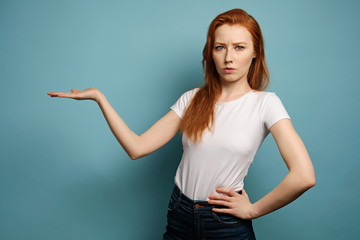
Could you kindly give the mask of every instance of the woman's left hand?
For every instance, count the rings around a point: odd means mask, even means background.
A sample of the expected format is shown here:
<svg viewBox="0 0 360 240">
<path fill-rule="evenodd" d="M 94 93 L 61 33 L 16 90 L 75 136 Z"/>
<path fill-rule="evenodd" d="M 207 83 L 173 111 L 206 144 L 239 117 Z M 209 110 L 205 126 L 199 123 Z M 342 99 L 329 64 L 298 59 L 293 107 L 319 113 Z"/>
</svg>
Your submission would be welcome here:
<svg viewBox="0 0 360 240">
<path fill-rule="evenodd" d="M 221 194 L 215 194 L 209 195 L 208 204 L 221 205 L 229 208 L 213 208 L 214 212 L 230 214 L 242 219 L 252 219 L 253 217 L 252 209 L 252 205 L 247 194 L 243 188 L 242 191 L 242 195 L 232 189 L 226 188 L 217 188 L 216 191 Z"/>
</svg>

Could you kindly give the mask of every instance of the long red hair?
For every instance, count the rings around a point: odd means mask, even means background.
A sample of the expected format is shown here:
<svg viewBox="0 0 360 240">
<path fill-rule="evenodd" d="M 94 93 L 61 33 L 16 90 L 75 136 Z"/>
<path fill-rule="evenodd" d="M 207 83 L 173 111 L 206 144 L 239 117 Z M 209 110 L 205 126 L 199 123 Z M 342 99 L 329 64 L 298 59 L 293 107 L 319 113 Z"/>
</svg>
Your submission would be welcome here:
<svg viewBox="0 0 360 240">
<path fill-rule="evenodd" d="M 203 50 L 203 58 L 202 63 L 205 74 L 205 83 L 194 96 L 187 109 L 181 123 L 180 130 L 188 136 L 193 141 L 197 143 L 201 141 L 202 134 L 206 128 L 211 130 L 214 122 L 214 111 L 215 105 L 222 91 L 222 89 L 220 81 L 213 58 L 212 53 L 214 45 L 215 30 L 220 26 L 225 24 L 236 25 L 240 25 L 246 28 L 252 36 L 252 40 L 256 56 L 251 63 L 247 77 L 248 82 L 251 88 L 260 91 L 265 90 L 269 84 L 269 73 L 266 65 L 263 39 L 260 27 L 256 20 L 250 15 L 242 9 L 233 9 L 217 16 L 211 23 L 208 30 L 207 40 Z"/>
</svg>

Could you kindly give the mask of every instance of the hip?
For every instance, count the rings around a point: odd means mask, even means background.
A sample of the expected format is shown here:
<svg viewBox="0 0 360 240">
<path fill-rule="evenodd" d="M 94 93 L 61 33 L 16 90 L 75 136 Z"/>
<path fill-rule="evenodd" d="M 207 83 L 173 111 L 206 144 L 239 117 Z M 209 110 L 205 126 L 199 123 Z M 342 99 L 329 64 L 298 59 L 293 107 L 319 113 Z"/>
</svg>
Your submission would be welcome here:
<svg viewBox="0 0 360 240">
<path fill-rule="evenodd" d="M 164 236 L 164 239 L 217 239 L 230 240 L 234 239 L 241 240 L 249 239 L 253 240 L 255 237 L 251 220 L 245 220 L 229 214 L 221 213 L 216 213 L 211 210 L 215 207 L 219 209 L 219 206 L 210 204 L 206 201 L 193 200 L 188 197 L 176 186 L 175 186 L 169 201 L 167 218 L 168 222 Z"/>
</svg>

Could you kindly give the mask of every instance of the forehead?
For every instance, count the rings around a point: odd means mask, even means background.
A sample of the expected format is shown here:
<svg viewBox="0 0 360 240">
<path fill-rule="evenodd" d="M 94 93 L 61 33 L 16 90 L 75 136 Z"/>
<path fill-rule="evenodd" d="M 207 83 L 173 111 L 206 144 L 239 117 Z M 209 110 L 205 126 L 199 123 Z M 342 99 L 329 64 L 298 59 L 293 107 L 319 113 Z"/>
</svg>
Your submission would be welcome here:
<svg viewBox="0 0 360 240">
<path fill-rule="evenodd" d="M 241 42 L 252 43 L 252 37 L 249 31 L 244 27 L 240 25 L 234 25 L 224 24 L 216 29 L 214 38 L 215 42 Z"/>
</svg>

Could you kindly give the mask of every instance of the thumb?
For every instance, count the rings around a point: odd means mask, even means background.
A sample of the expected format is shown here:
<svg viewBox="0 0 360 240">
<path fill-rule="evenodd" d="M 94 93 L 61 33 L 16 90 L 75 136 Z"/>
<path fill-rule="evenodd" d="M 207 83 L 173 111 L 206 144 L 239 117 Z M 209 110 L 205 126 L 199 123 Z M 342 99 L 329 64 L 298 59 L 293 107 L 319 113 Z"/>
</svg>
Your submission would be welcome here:
<svg viewBox="0 0 360 240">
<path fill-rule="evenodd" d="M 248 196 L 245 190 L 246 189 L 242 189 L 242 194 L 240 194 L 248 198 Z"/>
<path fill-rule="evenodd" d="M 79 90 L 75 89 L 71 89 L 71 92 L 79 92 Z"/>
</svg>

